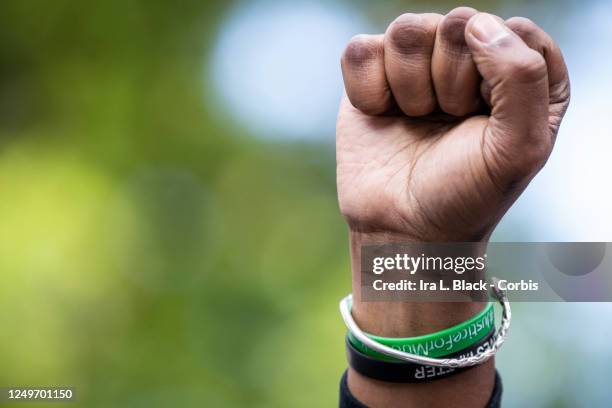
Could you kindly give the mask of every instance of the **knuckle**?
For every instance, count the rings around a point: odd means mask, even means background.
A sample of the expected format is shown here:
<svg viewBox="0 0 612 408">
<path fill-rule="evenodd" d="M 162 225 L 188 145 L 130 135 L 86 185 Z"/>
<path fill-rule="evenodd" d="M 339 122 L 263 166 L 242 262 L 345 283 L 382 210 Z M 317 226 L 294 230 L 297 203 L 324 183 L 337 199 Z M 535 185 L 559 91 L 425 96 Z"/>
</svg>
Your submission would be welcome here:
<svg viewBox="0 0 612 408">
<path fill-rule="evenodd" d="M 400 16 L 390 24 L 385 36 L 393 47 L 393 48 L 402 53 L 411 54 L 417 52 L 430 45 L 433 38 L 433 32 L 425 20 L 418 14 L 407 13 Z"/>
<path fill-rule="evenodd" d="M 533 21 L 528 18 L 524 17 L 512 17 L 506 21 L 506 25 L 514 31 L 518 33 L 523 33 L 528 34 L 538 32 L 539 28 Z"/>
<path fill-rule="evenodd" d="M 353 37 L 347 45 L 342 56 L 342 62 L 351 65 L 360 66 L 376 58 L 379 52 L 379 48 L 373 36 L 362 34 Z"/>
<path fill-rule="evenodd" d="M 459 46 L 463 46 L 468 47 L 465 43 L 465 38 L 464 33 L 467 23 L 472 16 L 478 12 L 476 10 L 468 7 L 458 7 L 449 12 L 443 19 L 440 24 L 438 29 L 438 33 L 444 40 L 452 45 Z"/>
<path fill-rule="evenodd" d="M 520 37 L 526 43 L 531 47 L 542 53 L 544 48 L 550 46 L 552 40 L 549 35 L 542 30 L 538 25 L 528 18 L 522 17 L 514 17 L 508 20 L 507 20 L 505 24 Z"/>
<path fill-rule="evenodd" d="M 462 18 L 468 20 L 475 14 L 477 14 L 477 10 L 473 8 L 464 6 L 460 6 L 453 9 L 447 14 L 447 17 L 455 17 Z"/>
</svg>

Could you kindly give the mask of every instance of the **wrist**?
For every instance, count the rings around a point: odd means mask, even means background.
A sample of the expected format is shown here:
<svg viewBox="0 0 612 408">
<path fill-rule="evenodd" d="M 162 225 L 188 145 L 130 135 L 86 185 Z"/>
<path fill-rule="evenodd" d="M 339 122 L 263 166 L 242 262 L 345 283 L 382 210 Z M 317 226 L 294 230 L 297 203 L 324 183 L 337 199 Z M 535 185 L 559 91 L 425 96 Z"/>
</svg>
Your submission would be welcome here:
<svg viewBox="0 0 612 408">
<path fill-rule="evenodd" d="M 442 330 L 460 323 L 472 317 L 482 310 L 484 303 L 476 302 L 383 302 L 361 302 L 361 249 L 363 245 L 421 242 L 425 241 L 408 235 L 385 232 L 367 233 L 354 231 L 350 231 L 351 261 L 353 296 L 353 315 L 356 321 L 364 331 L 375 335 L 387 337 L 407 337 L 418 336 Z M 486 245 L 486 241 L 482 240 L 482 244 Z"/>
</svg>

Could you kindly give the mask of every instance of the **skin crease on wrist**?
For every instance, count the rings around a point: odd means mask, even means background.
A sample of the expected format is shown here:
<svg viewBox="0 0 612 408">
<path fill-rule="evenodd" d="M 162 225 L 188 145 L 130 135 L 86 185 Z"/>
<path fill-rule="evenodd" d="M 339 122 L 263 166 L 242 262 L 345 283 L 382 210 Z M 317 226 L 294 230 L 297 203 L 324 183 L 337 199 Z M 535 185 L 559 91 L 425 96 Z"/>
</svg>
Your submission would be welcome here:
<svg viewBox="0 0 612 408">
<path fill-rule="evenodd" d="M 419 242 L 480 242 L 485 245 L 496 224 L 545 163 L 552 150 L 561 121 L 569 102 L 570 90 L 568 75 L 561 52 L 552 39 L 532 21 L 517 17 L 506 20 L 462 6 L 444 16 L 437 14 L 404 14 L 392 22 L 383 35 L 356 35 L 347 46 L 341 60 L 345 92 L 338 117 L 336 139 L 338 194 L 340 209 L 349 226 L 353 277 L 353 316 L 364 331 L 387 337 L 413 336 L 435 332 L 466 320 L 483 308 L 481 303 L 360 302 L 360 251 L 363 244 Z M 421 384 L 393 384 L 367 378 L 349 368 L 348 385 L 354 396 L 369 407 L 439 407 L 476 408 L 485 407 L 493 389 L 495 368 L 492 360 L 452 377 Z"/>
</svg>

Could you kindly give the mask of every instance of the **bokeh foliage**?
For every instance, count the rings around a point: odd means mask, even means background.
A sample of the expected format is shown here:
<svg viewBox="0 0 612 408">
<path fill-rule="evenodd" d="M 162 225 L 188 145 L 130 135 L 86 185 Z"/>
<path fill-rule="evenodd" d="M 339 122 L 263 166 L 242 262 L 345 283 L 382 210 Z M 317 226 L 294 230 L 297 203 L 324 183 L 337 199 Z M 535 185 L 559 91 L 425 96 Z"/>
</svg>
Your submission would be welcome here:
<svg viewBox="0 0 612 408">
<path fill-rule="evenodd" d="M 337 397 L 337 381 L 344 367 L 342 331 L 335 303 L 349 287 L 345 230 L 336 210 L 332 145 L 273 144 L 257 141 L 232 125 L 229 113 L 220 115 L 206 75 L 206 61 L 225 3 L 193 1 L 169 2 L 137 1 L 73 2 L 5 1 L 0 8 L 0 316 L 2 326 L 0 338 L 0 385 L 68 385 L 76 387 L 79 406 L 95 407 L 240 406 L 292 406 L 333 405 Z"/>
</svg>

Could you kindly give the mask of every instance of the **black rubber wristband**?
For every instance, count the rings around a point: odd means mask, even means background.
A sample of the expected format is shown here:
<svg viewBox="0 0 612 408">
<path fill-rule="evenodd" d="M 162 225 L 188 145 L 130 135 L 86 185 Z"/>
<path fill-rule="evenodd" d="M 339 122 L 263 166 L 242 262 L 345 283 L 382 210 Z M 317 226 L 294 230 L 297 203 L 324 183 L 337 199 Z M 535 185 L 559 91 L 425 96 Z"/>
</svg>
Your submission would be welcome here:
<svg viewBox="0 0 612 408">
<path fill-rule="evenodd" d="M 354 347 L 346 335 L 347 356 L 349 364 L 354 370 L 367 377 L 383 381 L 397 383 L 415 383 L 432 381 L 437 379 L 446 378 L 472 368 L 473 367 L 457 368 L 428 366 L 415 363 L 400 361 L 390 361 L 380 360 L 362 353 Z M 484 338 L 466 349 L 460 351 L 441 358 L 459 358 L 472 356 L 491 347 L 495 340 L 495 329 L 493 328 Z"/>
<path fill-rule="evenodd" d="M 340 388 L 340 393 L 339 408 L 368 408 L 368 407 L 355 398 L 348 387 L 347 376 L 347 371 L 345 371 L 341 379 Z M 503 390 L 502 381 L 498 371 L 496 371 L 494 387 L 490 398 L 485 408 L 500 408 Z"/>
</svg>

